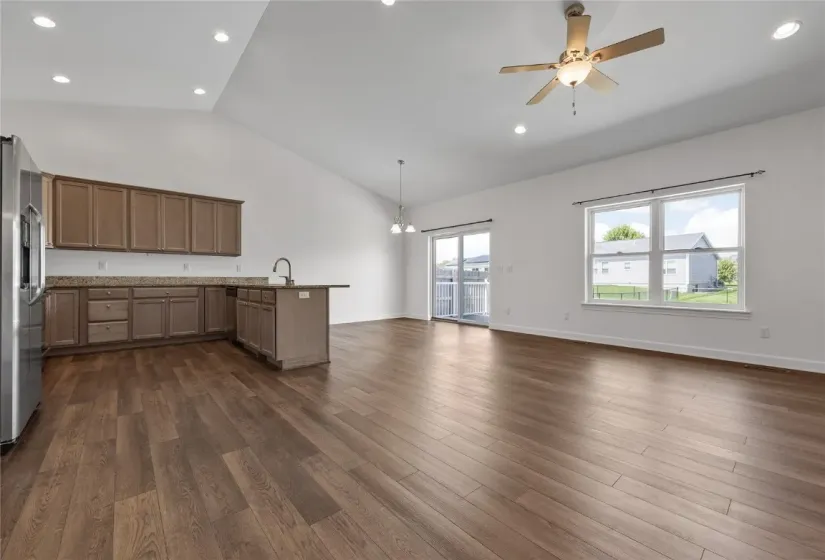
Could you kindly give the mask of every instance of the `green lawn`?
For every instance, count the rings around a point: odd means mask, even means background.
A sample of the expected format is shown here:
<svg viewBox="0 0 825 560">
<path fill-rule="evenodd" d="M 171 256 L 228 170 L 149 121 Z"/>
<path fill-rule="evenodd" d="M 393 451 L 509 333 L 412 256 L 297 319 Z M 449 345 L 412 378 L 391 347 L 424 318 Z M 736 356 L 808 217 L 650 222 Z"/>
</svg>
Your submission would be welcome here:
<svg viewBox="0 0 825 560">
<path fill-rule="evenodd" d="M 648 291 L 645 287 L 616 285 L 593 285 L 594 299 L 629 301 L 644 301 L 648 299 Z M 681 302 L 736 305 L 738 301 L 738 286 L 733 285 L 715 292 L 679 293 L 676 301 Z"/>
</svg>

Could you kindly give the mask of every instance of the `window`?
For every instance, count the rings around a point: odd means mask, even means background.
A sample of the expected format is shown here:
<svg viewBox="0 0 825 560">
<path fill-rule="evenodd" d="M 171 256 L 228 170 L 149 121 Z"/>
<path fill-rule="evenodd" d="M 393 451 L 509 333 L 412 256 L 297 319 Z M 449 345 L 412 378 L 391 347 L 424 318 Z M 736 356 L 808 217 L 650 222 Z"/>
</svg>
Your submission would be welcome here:
<svg viewBox="0 0 825 560">
<path fill-rule="evenodd" d="M 593 270 L 587 279 L 587 302 L 641 304 L 670 307 L 744 309 L 744 262 L 745 254 L 743 230 L 744 187 L 740 184 L 681 195 L 656 197 L 645 200 L 586 209 L 588 236 L 587 250 L 588 270 Z M 610 262 L 623 262 L 624 272 L 612 278 L 606 277 Z"/>
</svg>

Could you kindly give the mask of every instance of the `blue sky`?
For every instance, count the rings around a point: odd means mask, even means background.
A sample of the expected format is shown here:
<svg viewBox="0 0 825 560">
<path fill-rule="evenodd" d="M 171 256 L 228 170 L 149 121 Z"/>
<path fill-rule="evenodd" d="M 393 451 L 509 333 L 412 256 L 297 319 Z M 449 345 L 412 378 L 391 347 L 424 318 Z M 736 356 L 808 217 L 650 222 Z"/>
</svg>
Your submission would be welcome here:
<svg viewBox="0 0 825 560">
<path fill-rule="evenodd" d="M 663 207 L 665 215 L 665 235 L 688 233 L 705 233 L 713 247 L 728 247 L 738 245 L 738 221 L 739 193 L 734 192 L 664 203 Z M 618 225 L 629 224 L 649 237 L 650 229 L 649 208 L 633 208 L 597 213 L 595 217 L 595 239 L 600 242 L 605 232 Z"/>
</svg>

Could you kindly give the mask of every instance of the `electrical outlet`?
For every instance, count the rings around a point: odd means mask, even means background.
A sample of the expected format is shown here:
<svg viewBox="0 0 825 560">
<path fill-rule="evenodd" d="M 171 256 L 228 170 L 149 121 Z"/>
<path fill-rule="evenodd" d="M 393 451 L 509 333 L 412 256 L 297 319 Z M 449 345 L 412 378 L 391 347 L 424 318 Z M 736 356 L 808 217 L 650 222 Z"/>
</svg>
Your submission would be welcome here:
<svg viewBox="0 0 825 560">
<path fill-rule="evenodd" d="M 242 268 L 241 264 L 237 264 L 236 267 L 236 272 L 241 272 Z"/>
<path fill-rule="evenodd" d="M 761 330 L 760 334 L 761 338 L 765 339 L 769 339 L 770 337 L 770 329 L 767 327 L 762 327 Z"/>
<path fill-rule="evenodd" d="M 310 293 L 307 291 L 302 291 L 300 292 L 299 293 L 299 299 L 309 299 L 310 297 Z"/>
<path fill-rule="evenodd" d="M 188 263 L 184 263 L 183 268 L 185 272 L 189 272 L 190 270 L 190 264 Z"/>
<path fill-rule="evenodd" d="M 564 315 L 564 320 L 567 321 L 569 320 L 569 312 L 565 312 Z"/>
<path fill-rule="evenodd" d="M 507 265 L 507 271 L 508 273 L 512 273 L 513 271 L 513 266 L 514 265 L 511 264 Z"/>
<path fill-rule="evenodd" d="M 98 264 L 98 270 L 101 271 L 106 271 L 108 268 L 108 262 L 106 261 L 99 261 Z"/>
<path fill-rule="evenodd" d="M 505 312 L 508 317 L 511 313 L 511 309 L 508 307 Z"/>
</svg>

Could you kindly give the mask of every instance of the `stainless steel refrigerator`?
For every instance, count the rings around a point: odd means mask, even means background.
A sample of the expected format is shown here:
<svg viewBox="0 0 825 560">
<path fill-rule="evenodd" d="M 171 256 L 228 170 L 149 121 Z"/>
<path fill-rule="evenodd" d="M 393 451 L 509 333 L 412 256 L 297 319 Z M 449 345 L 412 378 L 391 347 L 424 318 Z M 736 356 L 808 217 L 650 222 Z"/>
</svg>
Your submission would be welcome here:
<svg viewBox="0 0 825 560">
<path fill-rule="evenodd" d="M 45 229 L 41 211 L 43 205 L 41 172 L 31 158 L 19 137 L 0 137 L 3 146 L 0 156 L 0 206 L 2 210 L 0 269 L 2 288 L 0 296 L 0 442 L 4 447 L 17 441 L 41 401 L 42 387 L 43 305 L 41 300 L 45 289 Z"/>
</svg>

